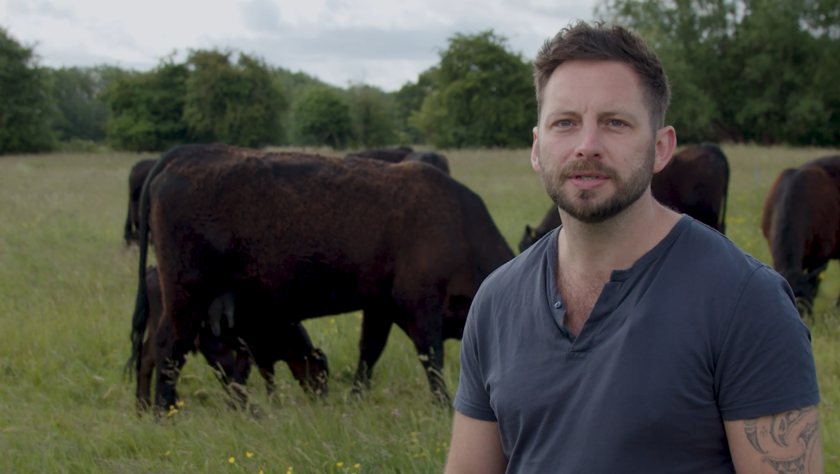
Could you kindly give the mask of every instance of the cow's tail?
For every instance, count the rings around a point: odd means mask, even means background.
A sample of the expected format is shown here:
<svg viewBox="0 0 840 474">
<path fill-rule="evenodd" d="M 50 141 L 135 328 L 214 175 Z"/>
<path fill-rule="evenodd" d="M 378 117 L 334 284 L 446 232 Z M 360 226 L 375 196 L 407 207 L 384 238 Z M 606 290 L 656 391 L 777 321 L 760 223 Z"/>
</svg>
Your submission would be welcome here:
<svg viewBox="0 0 840 474">
<path fill-rule="evenodd" d="M 720 147 L 712 143 L 703 143 L 702 146 L 719 158 L 723 166 L 724 172 L 724 186 L 720 204 L 720 211 L 717 224 L 717 229 L 723 234 L 725 234 L 726 220 L 726 214 L 728 198 L 728 192 L 730 176 L 730 169 L 727 157 L 720 148 Z"/>
<path fill-rule="evenodd" d="M 721 151 L 721 156 L 723 157 L 725 168 L 725 181 L 724 190 L 721 202 L 721 210 L 719 220 L 719 228 L 721 233 L 725 235 L 726 227 L 726 215 L 728 204 L 728 195 L 730 176 L 730 169 L 728 163 L 728 161 Z"/>
<path fill-rule="evenodd" d="M 127 215 L 126 220 L 124 226 L 124 242 L 126 246 L 129 246 L 133 240 L 133 226 L 130 211 Z"/>
<path fill-rule="evenodd" d="M 149 172 L 142 187 L 138 208 L 138 236 L 139 256 L 138 271 L 139 277 L 130 339 L 132 346 L 131 353 L 124 369 L 129 375 L 138 372 L 142 354 L 142 346 L 149 314 L 149 310 L 146 280 L 146 271 L 148 252 L 149 228 L 149 211 L 150 203 L 149 188 L 152 181 L 173 157 L 178 148 L 174 148 L 163 155 Z"/>
</svg>

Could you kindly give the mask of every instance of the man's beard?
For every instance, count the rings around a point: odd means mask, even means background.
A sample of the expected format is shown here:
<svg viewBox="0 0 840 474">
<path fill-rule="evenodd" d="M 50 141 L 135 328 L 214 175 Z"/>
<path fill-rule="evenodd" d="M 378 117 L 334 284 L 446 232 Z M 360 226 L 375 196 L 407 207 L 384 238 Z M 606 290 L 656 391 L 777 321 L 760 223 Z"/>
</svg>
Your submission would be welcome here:
<svg viewBox="0 0 840 474">
<path fill-rule="evenodd" d="M 577 220 L 587 223 L 600 223 L 617 215 L 638 200 L 649 186 L 653 175 L 654 152 L 652 146 L 642 166 L 634 170 L 626 180 L 621 179 L 613 169 L 596 160 L 585 160 L 575 161 L 563 168 L 556 179 L 549 181 L 552 177 L 543 175 L 543 180 L 547 193 L 558 207 Z M 606 200 L 599 203 L 591 201 L 597 196 L 597 192 L 588 190 L 574 190 L 575 195 L 571 196 L 564 192 L 563 187 L 564 183 L 573 176 L 583 172 L 590 172 L 605 176 L 615 185 L 615 193 Z"/>
</svg>

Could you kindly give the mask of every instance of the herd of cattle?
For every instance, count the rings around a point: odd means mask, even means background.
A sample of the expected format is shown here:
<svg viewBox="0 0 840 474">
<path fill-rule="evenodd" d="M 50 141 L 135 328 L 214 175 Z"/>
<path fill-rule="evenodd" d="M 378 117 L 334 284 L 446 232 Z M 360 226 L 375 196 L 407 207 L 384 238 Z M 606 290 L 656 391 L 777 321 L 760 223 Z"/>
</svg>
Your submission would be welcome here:
<svg viewBox="0 0 840 474">
<path fill-rule="evenodd" d="M 132 350 L 127 369 L 136 371 L 136 400 L 141 410 L 154 405 L 159 412 L 177 405 L 176 383 L 187 353 L 198 351 L 215 368 L 238 404 L 247 402 L 243 386 L 254 363 L 272 392 L 275 362 L 283 360 L 306 392 L 323 396 L 327 391 L 328 367 L 326 355 L 313 345 L 301 321 L 310 318 L 362 310 L 362 325 L 354 390 L 368 388 L 372 370 L 383 351 L 394 323 L 412 340 L 434 396 L 444 402 L 449 399 L 442 375 L 444 339 L 461 337 L 470 304 L 483 278 L 514 255 L 479 196 L 450 176 L 447 157 L 434 152 L 418 153 L 407 147 L 363 151 L 340 158 L 298 153 L 276 153 L 218 145 L 185 145 L 170 150 L 159 159 L 138 161 L 129 174 L 129 203 L 124 232 L 125 241 L 140 246 L 138 290 L 132 325 Z M 781 172 L 765 201 L 761 223 L 776 269 L 790 282 L 802 314 L 810 312 L 821 273 L 829 259 L 840 258 L 840 156 L 830 156 Z M 729 171 L 727 159 L 717 146 L 708 144 L 685 148 L 652 181 L 652 192 L 659 201 L 724 233 Z M 562 223 L 553 205 L 537 228 L 526 227 L 520 251 Z M 149 246 L 153 244 L 157 267 L 147 265 Z M 151 395 L 152 375 L 156 376 L 154 404 Z"/>
</svg>

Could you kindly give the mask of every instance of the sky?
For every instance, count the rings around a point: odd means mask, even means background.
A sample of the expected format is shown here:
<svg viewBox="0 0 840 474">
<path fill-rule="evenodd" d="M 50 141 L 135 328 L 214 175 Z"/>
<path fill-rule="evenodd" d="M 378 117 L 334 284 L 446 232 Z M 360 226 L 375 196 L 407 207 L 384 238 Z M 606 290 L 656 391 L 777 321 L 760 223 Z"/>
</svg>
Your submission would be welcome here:
<svg viewBox="0 0 840 474">
<path fill-rule="evenodd" d="M 228 50 L 245 53 L 262 59 L 268 66 L 303 72 L 341 88 L 355 83 L 373 85 L 389 92 L 417 79 L 418 74 L 439 62 L 440 56 L 454 33 L 472 34 L 491 29 L 497 34 L 506 37 L 509 50 L 531 60 L 546 39 L 575 19 L 593 20 L 594 0 L 143 0 L 0 0 L 0 26 L 18 43 L 34 49 L 40 65 L 56 68 L 107 64 L 125 69 L 149 70 L 168 57 L 182 62 L 190 50 Z"/>
</svg>

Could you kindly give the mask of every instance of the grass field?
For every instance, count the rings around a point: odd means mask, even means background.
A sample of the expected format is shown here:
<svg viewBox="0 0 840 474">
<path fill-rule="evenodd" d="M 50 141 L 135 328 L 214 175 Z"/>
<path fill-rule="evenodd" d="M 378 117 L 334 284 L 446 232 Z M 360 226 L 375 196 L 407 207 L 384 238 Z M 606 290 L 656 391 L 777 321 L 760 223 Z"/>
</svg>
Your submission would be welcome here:
<svg viewBox="0 0 840 474">
<path fill-rule="evenodd" d="M 121 238 L 126 209 L 128 169 L 144 155 L 122 153 L 0 156 L 0 465 L 0 472 L 88 472 L 374 473 L 429 473 L 442 471 L 450 429 L 450 410 L 433 405 L 425 377 L 408 338 L 396 328 L 375 371 L 372 391 L 361 401 L 349 395 L 357 354 L 360 314 L 328 317 L 305 322 L 315 343 L 328 354 L 331 369 L 330 394 L 324 402 L 307 399 L 282 364 L 278 364 L 278 393 L 269 400 L 258 375 L 251 376 L 249 387 L 262 417 L 227 409 L 222 389 L 201 357 L 190 356 L 178 384 L 186 408 L 171 418 L 156 421 L 150 416 L 138 417 L 134 409 L 133 384 L 121 371 L 129 352 L 130 321 L 136 285 L 137 249 L 124 247 Z M 448 151 L 453 175 L 482 196 L 501 231 L 514 249 L 526 223 L 536 224 L 550 204 L 528 163 L 528 151 Z M 770 185 L 780 170 L 838 150 L 827 150 L 723 146 L 732 169 L 727 217 L 728 236 L 737 244 L 761 260 L 769 263 L 768 249 L 759 229 L 761 205 Z M 840 268 L 833 262 L 826 271 L 813 318 L 809 319 L 823 399 L 821 411 L 827 473 L 840 473 L 840 312 L 832 306 L 840 290 Z M 444 376 L 453 395 L 458 377 L 458 341 L 448 341 Z"/>
</svg>

